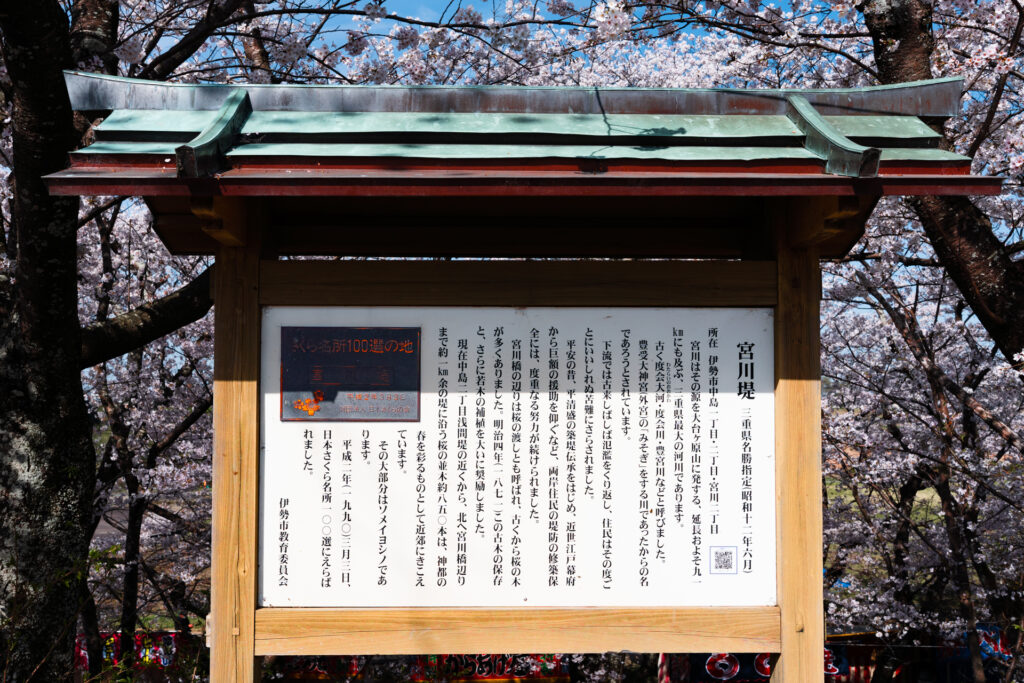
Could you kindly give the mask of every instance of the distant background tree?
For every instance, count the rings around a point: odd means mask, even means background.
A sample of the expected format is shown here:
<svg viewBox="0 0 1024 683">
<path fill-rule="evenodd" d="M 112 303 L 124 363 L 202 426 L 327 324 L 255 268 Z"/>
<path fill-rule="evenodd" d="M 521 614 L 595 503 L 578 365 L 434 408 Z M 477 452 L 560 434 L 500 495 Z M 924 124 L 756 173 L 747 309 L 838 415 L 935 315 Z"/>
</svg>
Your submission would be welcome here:
<svg viewBox="0 0 1024 683">
<path fill-rule="evenodd" d="M 974 155 L 976 170 L 1007 176 L 1007 192 L 997 199 L 921 198 L 884 203 L 851 258 L 831 269 L 826 293 L 824 367 L 828 381 L 827 412 L 829 614 L 835 625 L 870 625 L 896 644 L 967 634 L 978 670 L 977 623 L 1022 624 L 1020 562 L 1020 366 L 1024 335 L 1021 215 L 1021 38 L 1024 14 L 1018 0 L 867 0 L 863 2 L 636 2 L 509 1 L 492 9 L 454 1 L 422 20 L 384 2 L 263 0 L 0 0 L 0 398 L 0 661 L 7 681 L 55 681 L 68 677 L 77 618 L 95 655 L 99 629 L 132 632 L 142 622 L 184 626 L 203 617 L 207 608 L 210 335 L 207 261 L 171 258 L 153 236 L 142 204 L 110 198 L 51 198 L 39 178 L 66 165 L 66 151 L 87 142 L 93 122 L 71 112 L 60 71 L 65 68 L 192 82 L 482 83 L 651 86 L 846 87 L 949 75 L 965 76 L 968 91 L 959 117 L 929 123 L 943 134 L 943 146 Z M 114 531 L 94 541 L 91 564 L 88 545 L 101 521 Z M 841 575 L 852 588 L 835 588 Z"/>
<path fill-rule="evenodd" d="M 931 250 L 907 205 L 891 202 L 880 207 L 868 235 L 849 261 L 831 266 L 823 319 L 823 372 L 825 379 L 825 470 L 829 485 L 826 528 L 826 593 L 830 626 L 841 631 L 877 631 L 892 649 L 880 662 L 873 681 L 889 681 L 906 651 L 899 647 L 955 641 L 967 633 L 974 681 L 986 681 L 977 630 L 980 623 L 999 627 L 1010 636 L 1010 643 L 1020 654 L 1024 548 L 1024 498 L 1020 486 L 1024 397 L 1018 371 L 1000 355 Z M 999 680 L 1017 680 L 1004 668 Z"/>
</svg>

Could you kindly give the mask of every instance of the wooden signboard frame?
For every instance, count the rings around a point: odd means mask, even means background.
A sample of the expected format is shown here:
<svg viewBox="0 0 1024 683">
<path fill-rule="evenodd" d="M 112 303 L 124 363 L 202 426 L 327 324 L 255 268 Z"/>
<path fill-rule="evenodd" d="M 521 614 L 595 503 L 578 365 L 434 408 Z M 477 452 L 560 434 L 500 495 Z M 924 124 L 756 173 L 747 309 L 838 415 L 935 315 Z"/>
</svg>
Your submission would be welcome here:
<svg viewBox="0 0 1024 683">
<path fill-rule="evenodd" d="M 819 325 L 820 274 L 817 247 L 826 223 L 820 200 L 780 200 L 767 220 L 773 226 L 776 247 L 774 261 L 416 261 L 281 261 L 262 252 L 263 232 L 258 211 L 241 204 L 220 214 L 221 228 L 237 238 L 218 248 L 214 295 L 216 308 L 211 639 L 211 681 L 218 683 L 258 681 L 258 657 L 266 655 L 601 652 L 625 650 L 649 652 L 780 652 L 772 680 L 794 683 L 822 680 L 824 629 L 822 602 Z M 262 305 L 453 306 L 772 306 L 775 312 L 775 430 L 778 606 L 743 608 L 411 608 L 407 609 L 257 608 L 260 325 Z"/>
</svg>

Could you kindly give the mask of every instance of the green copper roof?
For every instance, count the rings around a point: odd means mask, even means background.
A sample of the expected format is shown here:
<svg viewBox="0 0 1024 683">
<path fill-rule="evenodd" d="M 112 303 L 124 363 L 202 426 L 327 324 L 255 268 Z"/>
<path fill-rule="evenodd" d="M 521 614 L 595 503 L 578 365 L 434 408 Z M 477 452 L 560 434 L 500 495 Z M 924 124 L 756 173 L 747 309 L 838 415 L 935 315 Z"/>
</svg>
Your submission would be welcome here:
<svg viewBox="0 0 1024 683">
<path fill-rule="evenodd" d="M 472 113 L 368 113 L 254 112 L 243 129 L 243 134 L 297 134 L 339 131 L 354 133 L 388 132 L 393 133 L 538 134 L 601 136 L 679 137 L 719 137 L 742 138 L 757 136 L 799 136 L 799 132 L 785 116 L 719 115 L 715 116 L 655 115 L 518 114 Z"/>
<path fill-rule="evenodd" d="M 843 135 L 853 138 L 866 138 L 938 141 L 942 136 L 933 130 L 917 117 L 909 116 L 823 116 L 831 124 Z"/>
<path fill-rule="evenodd" d="M 556 135 L 560 136 L 737 139 L 764 138 L 799 138 L 802 134 L 787 117 L 779 115 L 706 115 L 702 116 L 642 115 L 521 114 L 515 115 L 460 113 L 364 113 L 274 112 L 256 111 L 249 116 L 241 130 L 244 136 L 306 136 L 392 134 Z M 117 110 L 97 127 L 97 137 L 102 140 L 119 140 L 146 135 L 163 135 L 168 139 L 194 136 L 216 118 L 216 112 L 154 111 Z"/>
<path fill-rule="evenodd" d="M 79 150 L 72 154 L 115 155 L 161 155 L 168 156 L 173 159 L 180 144 L 173 141 L 143 141 L 126 142 L 114 141 L 100 141 Z"/>
<path fill-rule="evenodd" d="M 387 132 L 547 133 L 593 135 L 638 135 L 684 137 L 713 137 L 800 136 L 800 132 L 786 116 L 778 115 L 674 115 L 607 115 L 537 114 L 521 115 L 428 113 L 376 113 L 354 112 L 343 113 L 254 111 L 242 128 L 242 134 L 306 134 L 334 130 L 356 133 Z M 100 139 L 112 139 L 143 133 L 196 135 L 216 118 L 217 111 L 161 110 L 115 110 L 97 127 Z M 942 137 L 915 116 L 825 116 L 826 120 L 848 137 L 937 140 Z"/>
<path fill-rule="evenodd" d="M 945 79 L 892 86 L 836 90 L 647 89 L 388 86 L 290 86 L 166 84 L 89 74 L 66 74 L 74 108 L 112 111 L 96 130 L 97 142 L 73 154 L 74 158 L 112 163 L 144 157 L 162 165 L 175 161 L 180 177 L 208 176 L 237 164 L 268 164 L 285 157 L 311 163 L 374 159 L 467 160 L 639 160 L 684 165 L 744 164 L 790 161 L 813 172 L 868 178 L 878 173 L 879 163 L 970 167 L 968 157 L 936 149 L 939 136 L 918 117 L 954 114 L 959 106 L 961 80 Z"/>
<path fill-rule="evenodd" d="M 815 154 L 801 147 L 775 147 L 691 146 L 645 147 L 570 145 L 490 145 L 456 144 L 258 144 L 241 145 L 228 153 L 228 158 L 247 156 L 271 156 L 380 158 L 441 159 L 468 159 L 481 160 L 566 158 L 583 159 L 634 159 L 676 161 L 743 161 L 789 159 L 820 159 Z"/>
<path fill-rule="evenodd" d="M 133 134 L 145 132 L 154 133 L 189 133 L 193 136 L 197 134 L 216 118 L 217 110 L 209 111 L 169 110 L 165 111 L 151 110 L 129 110 L 113 110 L 100 124 L 96 130 L 101 137 L 109 133 L 124 133 Z"/>
<path fill-rule="evenodd" d="M 825 115 L 900 114 L 914 116 L 950 116 L 957 112 L 962 92 L 962 78 L 950 78 L 861 88 L 780 90 L 720 88 L 698 89 L 672 88 L 625 88 L 509 86 L 441 86 L 405 85 L 375 86 L 331 85 L 191 84 L 159 82 L 80 72 L 66 72 L 66 81 L 74 108 L 84 110 L 218 110 L 232 91 L 243 89 L 249 94 L 254 111 L 379 112 L 467 112 L 616 114 L 629 113 L 691 114 L 787 114 L 787 95 L 800 94 Z"/>
<path fill-rule="evenodd" d="M 888 161 L 944 162 L 962 162 L 969 161 L 968 157 L 952 152 L 938 149 L 922 148 L 887 148 L 881 150 L 881 161 Z"/>
</svg>

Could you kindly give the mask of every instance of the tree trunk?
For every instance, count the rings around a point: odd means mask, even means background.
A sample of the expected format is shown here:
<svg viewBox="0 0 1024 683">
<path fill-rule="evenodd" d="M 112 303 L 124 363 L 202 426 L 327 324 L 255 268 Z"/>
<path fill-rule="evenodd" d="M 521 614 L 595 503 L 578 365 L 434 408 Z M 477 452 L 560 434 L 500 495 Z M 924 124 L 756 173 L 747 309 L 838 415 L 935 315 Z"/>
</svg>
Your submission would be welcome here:
<svg viewBox="0 0 1024 683">
<path fill-rule="evenodd" d="M 900 665 L 900 660 L 891 649 L 887 648 L 879 651 L 874 669 L 869 683 L 892 683 L 895 670 Z"/>
<path fill-rule="evenodd" d="M 122 663 L 126 669 L 131 669 L 135 660 L 134 638 L 138 620 L 138 601 L 141 557 L 140 552 L 140 540 L 142 526 L 148 500 L 139 495 L 139 481 L 133 472 L 128 472 L 124 477 L 129 495 L 128 517 L 125 535 L 124 558 L 124 573 L 122 599 L 122 610 L 120 624 L 120 637 L 122 645 Z"/>
<path fill-rule="evenodd" d="M 76 260 L 77 198 L 51 198 L 40 177 L 64 168 L 75 139 L 71 110 L 61 70 L 72 65 L 67 18 L 57 1 L 7 2 L 0 5 L 3 56 L 12 84 L 13 179 L 16 187 L 12 205 L 13 239 L 18 242 L 13 281 L 5 282 L 0 294 L 0 490 L 0 601 L 6 609 L 4 627 L 0 631 L 0 668 L 7 681 L 60 681 L 72 678 L 73 647 L 83 576 L 87 570 L 91 499 L 95 475 L 95 456 L 79 372 L 81 348 L 78 317 Z"/>
<path fill-rule="evenodd" d="M 1020 369 L 1020 363 L 1014 361 L 1014 355 L 1024 350 L 1024 271 L 1019 263 L 1013 262 L 1004 246 L 993 231 L 990 218 L 966 197 L 913 197 L 907 201 L 917 214 L 938 258 L 1007 361 Z"/>
<path fill-rule="evenodd" d="M 70 36 L 74 61 L 78 64 L 86 63 L 92 58 L 97 58 L 102 62 L 104 71 L 116 76 L 118 60 L 113 51 L 117 39 L 119 19 L 119 0 L 75 0 L 72 9 L 72 18 L 73 24 Z"/>
<path fill-rule="evenodd" d="M 943 520 L 949 544 L 951 571 L 956 588 L 958 601 L 958 608 L 967 625 L 966 642 L 970 660 L 973 683 L 986 683 L 979 635 L 977 629 L 977 616 L 971 584 L 970 569 L 966 546 L 960 525 L 964 517 L 962 509 L 956 502 L 950 489 L 947 470 L 941 473 L 935 485 L 935 489 L 940 499 L 943 515 Z"/>
<path fill-rule="evenodd" d="M 95 602 L 88 585 L 88 581 L 83 576 L 82 585 L 83 598 L 82 596 L 81 620 L 88 660 L 88 674 L 91 679 L 98 679 L 101 673 L 103 665 L 102 657 L 103 649 L 103 641 L 99 626 Z"/>
</svg>

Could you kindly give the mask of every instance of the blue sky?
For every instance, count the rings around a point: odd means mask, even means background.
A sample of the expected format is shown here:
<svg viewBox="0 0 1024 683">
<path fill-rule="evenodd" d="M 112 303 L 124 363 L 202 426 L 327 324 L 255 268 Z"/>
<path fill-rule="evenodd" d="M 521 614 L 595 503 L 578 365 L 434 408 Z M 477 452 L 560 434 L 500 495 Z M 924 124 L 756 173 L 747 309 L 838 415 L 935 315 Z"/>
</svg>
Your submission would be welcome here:
<svg viewBox="0 0 1024 683">
<path fill-rule="evenodd" d="M 392 12 L 399 15 L 417 18 L 427 21 L 437 20 L 448 4 L 447 2 L 425 2 L 421 0 L 385 0 L 385 7 L 390 15 Z M 472 4 L 482 13 L 489 3 L 464 2 L 463 4 Z M 347 20 L 338 24 L 338 28 L 348 28 L 355 22 Z M 457 2 L 453 2 L 453 7 L 457 6 Z"/>
</svg>

